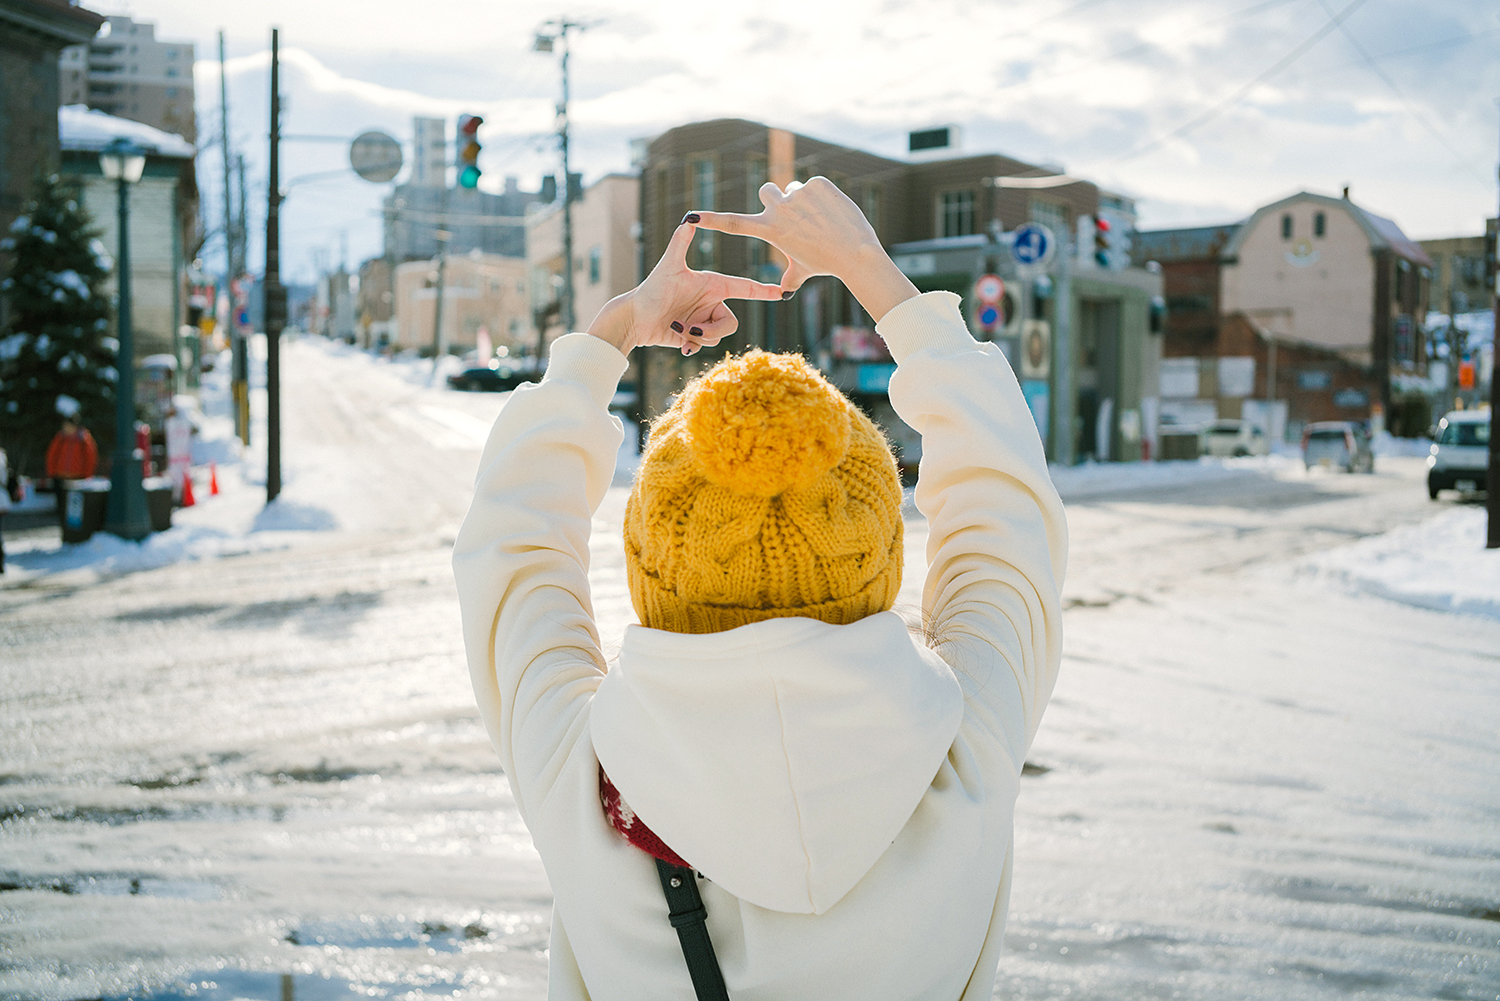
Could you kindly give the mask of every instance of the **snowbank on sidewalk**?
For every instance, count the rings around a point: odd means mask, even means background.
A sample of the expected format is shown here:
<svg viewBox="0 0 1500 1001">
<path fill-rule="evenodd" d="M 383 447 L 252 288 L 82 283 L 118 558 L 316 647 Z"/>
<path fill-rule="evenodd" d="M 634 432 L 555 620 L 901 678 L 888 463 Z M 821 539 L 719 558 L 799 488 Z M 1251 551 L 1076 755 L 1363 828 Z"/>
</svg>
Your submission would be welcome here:
<svg viewBox="0 0 1500 1001">
<path fill-rule="evenodd" d="M 1445 512 L 1423 523 L 1407 526 L 1337 549 L 1319 553 L 1299 565 L 1299 572 L 1338 584 L 1350 592 L 1372 594 L 1406 604 L 1438 610 L 1500 619 L 1500 550 L 1485 550 L 1486 512 L 1482 506 L 1472 505 Z"/>
<path fill-rule="evenodd" d="M 1286 472 L 1301 472 L 1303 464 L 1299 455 L 1272 454 L 1237 458 L 1202 457 L 1196 460 L 1155 462 L 1099 463 L 1091 461 L 1075 466 L 1049 465 L 1049 473 L 1058 492 L 1066 500 L 1119 491 L 1142 490 L 1208 482 L 1242 476 L 1269 475 Z"/>
</svg>

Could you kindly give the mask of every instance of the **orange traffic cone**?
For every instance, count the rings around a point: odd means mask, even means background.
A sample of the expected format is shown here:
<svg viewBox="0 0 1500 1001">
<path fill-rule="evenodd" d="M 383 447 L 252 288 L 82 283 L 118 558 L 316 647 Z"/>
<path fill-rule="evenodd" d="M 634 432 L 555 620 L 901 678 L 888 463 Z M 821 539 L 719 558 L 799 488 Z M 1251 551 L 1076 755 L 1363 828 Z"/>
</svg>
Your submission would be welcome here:
<svg viewBox="0 0 1500 1001">
<path fill-rule="evenodd" d="M 215 463 L 210 463 L 210 496 L 217 496 L 219 493 L 219 487 L 217 479 Z"/>
<path fill-rule="evenodd" d="M 183 478 L 181 504 L 180 506 L 184 508 L 193 506 L 195 502 L 192 489 L 192 479 L 190 471 L 184 469 Z"/>
</svg>

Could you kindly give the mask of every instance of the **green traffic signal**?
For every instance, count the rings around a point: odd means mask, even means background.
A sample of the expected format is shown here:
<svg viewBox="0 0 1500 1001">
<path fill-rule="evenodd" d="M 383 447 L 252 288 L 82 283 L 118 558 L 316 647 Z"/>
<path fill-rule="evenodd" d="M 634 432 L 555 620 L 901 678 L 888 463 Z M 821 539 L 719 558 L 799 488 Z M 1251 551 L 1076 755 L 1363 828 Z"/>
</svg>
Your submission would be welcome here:
<svg viewBox="0 0 1500 1001">
<path fill-rule="evenodd" d="M 476 188 L 481 172 L 477 166 L 470 165 L 463 168 L 459 176 L 459 183 L 462 187 L 469 188 Z"/>
</svg>

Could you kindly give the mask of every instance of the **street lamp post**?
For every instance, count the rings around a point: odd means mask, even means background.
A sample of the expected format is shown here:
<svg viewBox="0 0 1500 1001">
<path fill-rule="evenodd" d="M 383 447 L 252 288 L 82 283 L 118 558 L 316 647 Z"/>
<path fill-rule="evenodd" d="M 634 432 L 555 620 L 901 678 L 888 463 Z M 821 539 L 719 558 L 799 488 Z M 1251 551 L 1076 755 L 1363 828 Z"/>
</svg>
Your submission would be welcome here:
<svg viewBox="0 0 1500 1001">
<path fill-rule="evenodd" d="M 116 261 L 118 302 L 117 309 L 117 335 L 116 436 L 111 473 L 111 486 L 107 504 L 105 531 L 124 539 L 138 541 L 146 537 L 151 529 L 142 479 L 142 457 L 135 445 L 135 377 L 129 247 L 129 186 L 140 180 L 145 164 L 145 152 L 126 139 L 116 138 L 101 151 L 100 161 L 103 177 L 117 182 L 119 241 Z"/>
</svg>

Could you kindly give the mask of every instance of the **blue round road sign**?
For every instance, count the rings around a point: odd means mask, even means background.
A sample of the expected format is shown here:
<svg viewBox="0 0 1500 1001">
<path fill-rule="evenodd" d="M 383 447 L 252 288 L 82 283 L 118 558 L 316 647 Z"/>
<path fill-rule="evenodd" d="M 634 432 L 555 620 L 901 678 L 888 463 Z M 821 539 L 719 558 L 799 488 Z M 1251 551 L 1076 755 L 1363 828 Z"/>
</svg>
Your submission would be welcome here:
<svg viewBox="0 0 1500 1001">
<path fill-rule="evenodd" d="M 979 319 L 982 326 L 987 327 L 993 327 L 999 322 L 1000 316 L 998 308 L 992 304 L 987 304 L 979 311 Z"/>
<path fill-rule="evenodd" d="M 1012 255 L 1017 262 L 1024 265 L 1041 264 L 1050 257 L 1055 241 L 1053 234 L 1044 226 L 1028 222 L 1015 230 L 1011 247 Z"/>
</svg>

